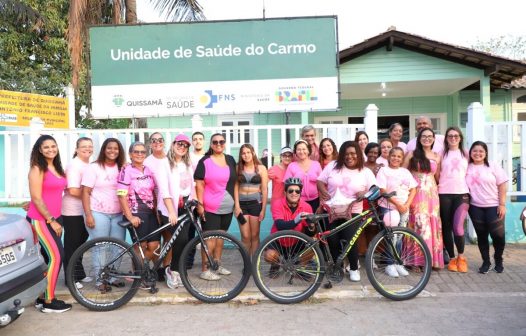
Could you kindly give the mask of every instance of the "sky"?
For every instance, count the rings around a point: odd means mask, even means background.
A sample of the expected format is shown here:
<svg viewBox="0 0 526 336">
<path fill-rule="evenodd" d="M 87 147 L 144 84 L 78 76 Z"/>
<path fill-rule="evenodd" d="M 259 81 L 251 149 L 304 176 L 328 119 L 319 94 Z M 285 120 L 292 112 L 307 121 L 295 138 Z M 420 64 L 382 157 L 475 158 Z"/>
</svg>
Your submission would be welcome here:
<svg viewBox="0 0 526 336">
<path fill-rule="evenodd" d="M 499 2 L 487 2 L 479 0 L 443 0 L 439 1 L 413 0 L 247 0 L 197 0 L 203 8 L 207 20 L 224 20 L 262 18 L 265 7 L 265 18 L 278 17 L 338 15 L 338 26 L 339 48 L 341 50 L 387 31 L 389 27 L 393 26 L 400 31 L 459 46 L 470 47 L 479 40 L 485 41 L 490 38 L 509 34 L 517 36 L 526 35 L 526 25 L 522 17 L 526 10 L 526 0 L 510 0 Z M 137 0 L 139 18 L 147 22 L 159 22 L 159 17 L 150 7 L 145 0 Z"/>
</svg>

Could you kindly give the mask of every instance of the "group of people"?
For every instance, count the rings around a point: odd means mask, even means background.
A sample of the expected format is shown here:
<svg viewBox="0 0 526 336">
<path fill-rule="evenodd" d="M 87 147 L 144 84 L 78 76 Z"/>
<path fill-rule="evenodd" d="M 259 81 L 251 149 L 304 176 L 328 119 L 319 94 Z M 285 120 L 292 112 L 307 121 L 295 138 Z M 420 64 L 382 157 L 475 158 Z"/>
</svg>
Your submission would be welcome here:
<svg viewBox="0 0 526 336">
<path fill-rule="evenodd" d="M 48 260 L 48 286 L 44 296 L 36 302 L 43 312 L 60 312 L 69 310 L 72 306 L 55 298 L 54 292 L 61 265 L 67 266 L 74 251 L 88 239 L 109 236 L 124 240 L 126 231 L 117 223 L 124 219 L 130 221 L 141 238 L 152 232 L 162 223 L 171 223 L 173 229 L 142 243 L 146 258 L 153 260 L 160 243 L 169 239 L 178 226 L 177 219 L 189 197 L 200 201 L 196 209 L 203 230 L 228 230 L 234 216 L 238 223 L 243 244 L 251 255 L 259 245 L 261 223 L 267 215 L 268 182 L 272 181 L 270 204 L 273 222 L 271 232 L 287 229 L 302 231 L 313 229 L 302 219 L 305 213 L 329 212 L 329 221 L 323 224 L 329 230 L 362 211 L 367 204 L 354 201 L 362 196 L 375 184 L 384 192 L 396 191 L 396 196 L 379 203 L 386 226 L 409 226 L 423 237 L 431 252 L 433 269 L 441 269 L 448 262 L 448 270 L 465 273 L 468 269 L 464 251 L 464 222 L 468 212 L 477 233 L 482 262 L 479 272 L 486 273 L 491 269 L 488 235 L 492 238 L 494 249 L 494 271 L 503 272 L 504 224 L 507 178 L 502 169 L 488 160 L 488 150 L 485 143 L 477 141 L 466 152 L 461 129 L 449 126 L 444 137 L 434 133 L 429 117 L 419 117 L 417 124 L 417 137 L 406 144 L 402 143 L 403 126 L 395 123 L 389 129 L 389 137 L 370 144 L 366 132 L 358 131 L 354 140 L 344 142 L 339 149 L 331 138 L 324 138 L 317 146 L 315 129 L 309 125 L 302 128 L 301 137 L 293 146 L 280 149 L 280 162 L 268 169 L 258 158 L 253 145 L 245 144 L 240 147 L 238 161 L 225 152 L 226 138 L 222 133 L 213 134 L 206 152 L 204 133 L 196 132 L 190 137 L 180 133 L 167 148 L 163 134 L 156 132 L 149 136 L 149 150 L 143 142 L 133 142 L 128 151 L 130 162 L 126 163 L 124 147 L 117 138 L 108 138 L 103 142 L 96 160 L 90 164 L 89 159 L 93 153 L 93 141 L 87 137 L 78 139 L 73 159 L 63 170 L 56 141 L 50 135 L 41 135 L 32 149 L 29 177 L 31 200 L 27 215 L 35 228 Z M 177 237 L 171 254 L 163 260 L 164 267 L 158 275 L 171 289 L 180 286 L 181 280 L 177 271 L 182 250 L 195 233 L 192 226 L 187 225 Z M 111 287 L 123 287 L 121 281 L 100 282 L 83 273 L 82 265 L 74 265 L 76 272 L 75 286 L 81 288 L 87 282 L 95 281 L 101 293 L 111 292 Z M 329 247 L 334 259 L 340 254 L 340 240 L 350 240 L 358 228 L 351 226 L 329 239 Z M 214 282 L 231 273 L 222 265 L 215 271 L 207 269 L 207 263 L 202 263 L 200 278 Z M 358 269 L 359 248 L 354 246 L 348 256 L 350 281 L 361 281 Z M 206 243 L 213 257 L 220 263 L 224 246 L 212 239 Z M 403 267 L 391 265 L 384 271 L 391 277 L 408 275 Z M 193 260 L 184 260 L 186 267 L 193 268 Z M 374 232 L 364 235 L 370 239 Z M 64 246 L 61 240 L 64 228 Z"/>
</svg>

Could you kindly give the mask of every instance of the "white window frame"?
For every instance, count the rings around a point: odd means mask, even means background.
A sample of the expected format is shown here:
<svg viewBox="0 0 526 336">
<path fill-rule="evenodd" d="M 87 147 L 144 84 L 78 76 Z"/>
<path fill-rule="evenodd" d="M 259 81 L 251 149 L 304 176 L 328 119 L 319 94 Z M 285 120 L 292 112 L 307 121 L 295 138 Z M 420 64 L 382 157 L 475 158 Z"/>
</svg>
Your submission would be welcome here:
<svg viewBox="0 0 526 336">
<path fill-rule="evenodd" d="M 425 116 L 430 118 L 432 122 L 435 133 L 439 134 L 443 134 L 447 128 L 447 113 L 422 113 L 420 114 L 414 114 L 410 115 L 409 122 L 410 123 L 409 128 L 409 138 L 411 139 L 416 137 L 416 120 L 421 116 Z"/>
<path fill-rule="evenodd" d="M 241 127 L 245 127 L 245 129 L 248 127 L 248 133 L 249 139 L 248 143 L 252 143 L 254 138 L 254 132 L 251 127 L 254 126 L 254 119 L 253 115 L 217 115 L 217 124 L 220 129 L 220 133 L 225 133 L 222 127 L 224 127 L 223 122 L 232 122 L 235 129 L 233 130 L 228 130 L 226 137 L 227 143 L 232 148 L 238 148 L 245 143 L 243 138 L 241 136 Z M 248 126 L 240 126 L 239 125 L 240 122 L 248 122 Z"/>
</svg>

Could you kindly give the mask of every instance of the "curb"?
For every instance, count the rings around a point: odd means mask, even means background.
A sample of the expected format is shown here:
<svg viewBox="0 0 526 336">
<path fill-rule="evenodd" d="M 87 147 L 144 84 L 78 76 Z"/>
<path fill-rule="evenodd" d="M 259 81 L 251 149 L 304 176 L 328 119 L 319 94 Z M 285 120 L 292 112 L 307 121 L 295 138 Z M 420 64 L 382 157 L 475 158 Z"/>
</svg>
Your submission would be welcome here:
<svg viewBox="0 0 526 336">
<path fill-rule="evenodd" d="M 175 292 L 168 292 L 164 290 L 155 294 L 151 294 L 144 292 L 138 292 L 127 304 L 144 305 L 173 304 L 188 303 L 199 304 L 204 303 L 195 298 L 189 293 L 185 291 Z M 373 298 L 384 298 L 380 294 L 373 289 L 366 286 L 361 286 L 360 290 L 334 289 L 320 289 L 304 302 L 320 300 L 330 300 L 354 298 L 354 299 Z M 245 290 L 227 303 L 233 302 L 251 304 L 255 304 L 260 301 L 269 302 L 273 302 L 257 290 Z M 56 293 L 58 298 L 69 303 L 77 303 L 68 290 L 62 290 Z M 417 297 L 435 297 L 436 295 L 424 289 Z"/>
</svg>

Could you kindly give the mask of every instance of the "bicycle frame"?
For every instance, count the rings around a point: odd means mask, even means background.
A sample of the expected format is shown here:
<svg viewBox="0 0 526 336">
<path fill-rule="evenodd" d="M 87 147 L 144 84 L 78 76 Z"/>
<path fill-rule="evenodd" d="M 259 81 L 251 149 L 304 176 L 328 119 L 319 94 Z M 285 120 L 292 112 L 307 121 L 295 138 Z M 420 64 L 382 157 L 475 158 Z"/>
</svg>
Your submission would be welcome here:
<svg viewBox="0 0 526 336">
<path fill-rule="evenodd" d="M 380 226 L 380 232 L 386 231 L 388 245 L 397 262 L 401 262 L 401 259 L 397 251 L 389 234 L 390 230 L 379 216 L 376 208 L 377 204 L 376 202 L 369 202 L 370 206 L 368 209 L 339 225 L 334 229 L 322 232 L 320 222 L 316 222 L 316 227 L 319 233 L 315 235 L 316 239 L 311 243 L 307 245 L 303 251 L 298 254 L 298 258 L 299 258 L 309 251 L 314 245 L 319 245 L 322 241 L 328 265 L 335 264 L 342 267 L 344 258 L 350 253 L 350 251 L 365 228 L 374 222 Z M 348 241 L 346 246 L 340 255 L 338 256 L 336 261 L 334 261 L 327 245 L 327 238 L 332 236 L 350 226 L 351 225 L 358 225 L 358 227 L 356 232 L 350 241 Z"/>
<path fill-rule="evenodd" d="M 203 239 L 203 234 L 201 228 L 197 225 L 194 214 L 193 214 L 191 209 L 186 204 L 185 207 L 186 213 L 178 217 L 177 221 L 179 224 L 168 242 L 163 245 L 157 259 L 154 263 L 153 270 L 157 270 L 162 263 L 164 258 L 168 253 L 185 225 L 189 222 L 193 225 L 200 240 L 202 248 L 204 249 L 210 265 L 214 265 L 214 262 Z M 119 255 L 105 265 L 110 265 L 116 261 L 135 247 L 137 246 L 144 261 L 145 257 L 141 243 L 160 232 L 167 230 L 171 225 L 170 223 L 166 223 L 151 233 L 141 238 L 138 237 L 135 227 L 131 226 L 135 241 L 129 248 L 119 254 Z M 135 275 L 121 275 L 110 272 L 109 275 L 116 278 L 120 278 L 124 277 L 129 278 L 142 278 L 142 275 L 139 276 Z"/>
</svg>

